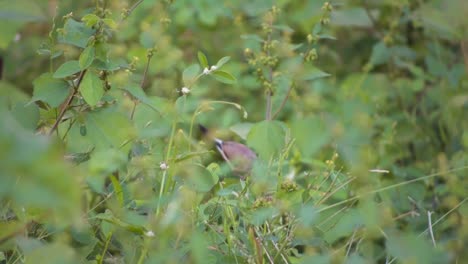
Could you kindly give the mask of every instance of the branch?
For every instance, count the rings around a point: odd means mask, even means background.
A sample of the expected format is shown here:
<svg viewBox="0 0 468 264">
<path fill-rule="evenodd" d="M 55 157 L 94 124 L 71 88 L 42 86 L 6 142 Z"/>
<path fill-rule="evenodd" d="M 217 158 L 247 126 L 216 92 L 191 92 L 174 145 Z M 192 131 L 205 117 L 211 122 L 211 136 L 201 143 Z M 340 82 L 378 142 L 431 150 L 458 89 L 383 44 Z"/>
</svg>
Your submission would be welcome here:
<svg viewBox="0 0 468 264">
<path fill-rule="evenodd" d="M 72 101 L 74 96 L 77 94 L 78 90 L 78 89 L 85 74 L 86 70 L 84 70 L 80 72 L 76 86 L 75 86 L 63 105 L 59 114 L 53 126 L 49 132 L 49 136 L 51 136 L 55 130 L 56 130 L 66 111 L 69 107 Z"/>
<path fill-rule="evenodd" d="M 294 85 L 293 83 L 288 89 L 288 90 L 285 97 L 282 102 L 280 106 L 277 110 L 273 115 L 271 119 L 275 119 L 275 118 L 280 112 L 284 107 L 289 97 L 291 91 Z"/>
</svg>

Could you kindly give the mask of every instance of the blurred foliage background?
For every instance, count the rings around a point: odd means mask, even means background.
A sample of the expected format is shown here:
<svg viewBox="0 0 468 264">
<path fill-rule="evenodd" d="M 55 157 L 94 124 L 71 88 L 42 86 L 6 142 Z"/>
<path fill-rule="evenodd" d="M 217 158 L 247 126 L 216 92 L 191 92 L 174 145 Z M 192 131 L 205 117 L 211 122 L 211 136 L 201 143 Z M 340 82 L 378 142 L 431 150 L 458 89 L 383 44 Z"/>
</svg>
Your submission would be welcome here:
<svg viewBox="0 0 468 264">
<path fill-rule="evenodd" d="M 132 1 L 0 0 L 0 174 L 0 263 L 440 263 L 464 263 L 468 244 L 468 153 L 468 2 L 463 0 L 406 0 L 292 1 L 288 0 L 228 1 L 200 0 Z M 202 123 L 220 138 L 241 141 L 253 148 L 259 157 L 246 182 L 234 177 L 211 143 L 201 137 L 196 124 Z"/>
</svg>

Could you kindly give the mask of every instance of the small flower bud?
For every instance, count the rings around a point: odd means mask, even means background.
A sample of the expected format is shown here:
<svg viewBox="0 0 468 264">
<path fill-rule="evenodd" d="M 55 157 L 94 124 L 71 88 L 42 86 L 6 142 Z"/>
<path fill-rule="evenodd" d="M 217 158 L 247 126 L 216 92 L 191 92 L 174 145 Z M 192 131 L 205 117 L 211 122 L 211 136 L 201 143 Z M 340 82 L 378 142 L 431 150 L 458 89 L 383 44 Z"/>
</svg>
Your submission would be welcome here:
<svg viewBox="0 0 468 264">
<path fill-rule="evenodd" d="M 169 165 L 167 163 L 163 162 L 161 162 L 160 165 L 160 169 L 164 171 L 168 169 L 169 169 Z"/>
<path fill-rule="evenodd" d="M 187 87 L 183 87 L 181 90 L 182 94 L 187 95 L 185 94 L 189 94 L 191 90 Z"/>
</svg>

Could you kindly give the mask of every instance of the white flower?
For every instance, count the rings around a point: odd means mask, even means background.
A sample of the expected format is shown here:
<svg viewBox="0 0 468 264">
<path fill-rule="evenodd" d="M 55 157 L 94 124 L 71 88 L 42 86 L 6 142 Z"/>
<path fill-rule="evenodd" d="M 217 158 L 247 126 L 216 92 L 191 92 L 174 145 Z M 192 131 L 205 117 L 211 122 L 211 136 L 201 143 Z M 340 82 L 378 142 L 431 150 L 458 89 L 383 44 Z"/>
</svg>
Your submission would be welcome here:
<svg viewBox="0 0 468 264">
<path fill-rule="evenodd" d="M 191 90 L 187 87 L 183 87 L 181 90 L 182 94 L 186 95 L 186 94 L 190 93 Z"/>
<path fill-rule="evenodd" d="M 206 75 L 210 73 L 210 70 L 206 67 L 205 69 L 204 67 L 203 74 L 205 74 Z"/>
<path fill-rule="evenodd" d="M 146 232 L 145 231 L 145 235 L 148 237 L 154 237 L 155 235 L 153 231 L 150 230 Z"/>
<path fill-rule="evenodd" d="M 210 69 L 210 72 L 213 71 L 217 70 L 219 68 L 215 65 L 212 65 Z"/>
<path fill-rule="evenodd" d="M 169 169 L 169 165 L 167 163 L 163 162 L 160 163 L 160 168 L 161 170 L 165 170 Z"/>
</svg>

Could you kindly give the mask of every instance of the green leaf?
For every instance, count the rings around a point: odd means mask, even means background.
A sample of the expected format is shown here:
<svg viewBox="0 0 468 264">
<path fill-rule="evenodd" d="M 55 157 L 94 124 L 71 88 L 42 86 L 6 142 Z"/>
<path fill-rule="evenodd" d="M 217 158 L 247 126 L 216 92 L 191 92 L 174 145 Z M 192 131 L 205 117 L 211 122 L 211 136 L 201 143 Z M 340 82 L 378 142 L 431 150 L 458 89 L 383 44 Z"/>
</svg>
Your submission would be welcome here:
<svg viewBox="0 0 468 264">
<path fill-rule="evenodd" d="M 92 63 L 95 57 L 95 50 L 94 46 L 89 46 L 84 49 L 79 58 L 79 67 L 83 70 L 89 67 Z"/>
<path fill-rule="evenodd" d="M 104 18 L 102 21 L 110 28 L 115 30 L 116 28 L 117 30 L 117 23 L 112 19 L 108 18 Z"/>
<path fill-rule="evenodd" d="M 196 79 L 200 71 L 200 66 L 197 64 L 192 64 L 192 65 L 186 68 L 183 72 L 183 79 L 184 85 L 188 87 L 192 86 Z"/>
<path fill-rule="evenodd" d="M 87 71 L 81 83 L 79 88 L 82 96 L 87 103 L 92 106 L 95 106 L 99 101 L 104 94 L 104 90 L 102 82 L 97 74 L 91 71 Z"/>
<path fill-rule="evenodd" d="M 28 264 L 32 263 L 37 264 L 57 264 L 64 263 L 75 264 L 80 263 L 79 259 L 75 251 L 70 247 L 63 243 L 54 243 L 50 244 L 45 242 L 42 246 L 38 247 L 31 251 L 27 253 L 24 257 L 26 261 L 24 263 Z"/>
<path fill-rule="evenodd" d="M 52 107 L 58 107 L 66 99 L 70 92 L 68 83 L 62 80 L 53 78 L 51 73 L 45 73 L 39 77 L 33 82 L 34 88 L 32 101 L 36 101 L 40 100 L 48 104 Z"/>
<path fill-rule="evenodd" d="M 229 73 L 225 71 L 219 70 L 213 71 L 211 75 L 216 79 L 224 83 L 229 84 L 233 84 L 237 82 L 236 78 Z"/>
<path fill-rule="evenodd" d="M 92 189 L 98 193 L 102 193 L 104 190 L 104 185 L 105 181 L 109 175 L 121 168 L 127 161 L 126 155 L 122 152 L 116 149 L 112 148 L 106 148 L 108 149 L 99 150 L 92 153 L 90 159 L 88 163 L 89 169 L 89 175 L 86 180 Z M 116 194 L 120 201 L 121 192 Z M 114 184 L 114 181 L 111 177 L 111 180 Z"/>
<path fill-rule="evenodd" d="M 218 70 L 219 69 L 230 60 L 230 57 L 228 56 L 224 56 L 226 57 L 222 57 L 216 64 Z"/>
<path fill-rule="evenodd" d="M 449 257 L 447 253 L 434 249 L 426 239 L 422 237 L 419 237 L 410 233 L 390 233 L 388 235 L 387 244 L 386 242 L 387 249 L 390 255 L 397 258 L 401 263 L 449 263 Z"/>
<path fill-rule="evenodd" d="M 213 186 L 218 182 L 218 178 L 216 174 L 212 174 L 212 173 L 202 166 L 194 164 L 190 164 L 183 167 L 183 169 L 187 175 L 186 180 L 187 178 L 187 184 L 196 191 L 204 193 L 210 191 Z"/>
<path fill-rule="evenodd" d="M 110 147 L 119 149 L 124 152 L 130 148 L 131 144 L 126 144 L 134 137 L 135 133 L 132 124 L 128 118 L 127 115 L 121 112 L 115 107 L 106 107 L 105 109 L 101 108 L 86 115 L 87 136 L 95 146 L 97 150 L 101 149 L 105 149 Z"/>
<path fill-rule="evenodd" d="M 160 114 L 162 114 L 162 112 L 160 109 L 161 105 L 155 103 L 155 100 L 153 100 L 146 95 L 142 88 L 138 85 L 131 85 L 123 89 L 127 92 L 135 99 L 136 99 L 143 103 L 155 111 Z"/>
<path fill-rule="evenodd" d="M 12 108 L 11 112 L 13 116 L 24 128 L 30 131 L 34 131 L 37 127 L 38 122 L 40 117 L 39 112 L 39 107 L 35 104 L 26 104 L 26 102 L 19 102 Z"/>
<path fill-rule="evenodd" d="M 90 28 L 97 24 L 97 23 L 100 19 L 97 15 L 93 14 L 88 14 L 84 16 L 83 16 L 81 20 L 84 22 L 85 22 L 86 26 Z"/>
<path fill-rule="evenodd" d="M 327 77 L 331 76 L 331 74 L 324 72 L 319 69 L 315 67 L 311 67 L 303 77 L 302 79 L 305 81 L 312 81 L 318 79 Z"/>
<path fill-rule="evenodd" d="M 74 60 L 71 60 L 64 63 L 57 69 L 53 75 L 54 78 L 64 78 L 72 75 L 80 71 L 81 69 L 78 61 Z"/>
<path fill-rule="evenodd" d="M 322 147 L 330 141 L 332 132 L 327 130 L 325 123 L 322 119 L 315 117 L 308 117 L 308 118 L 296 120 L 291 124 L 291 130 L 292 136 L 296 141 L 295 145 L 307 159 L 316 154 L 320 149 Z"/>
<path fill-rule="evenodd" d="M 282 122 L 276 121 L 268 121 L 266 120 L 261 122 L 254 125 L 247 136 L 247 141 L 248 145 L 255 149 L 261 158 L 265 160 L 268 160 L 275 155 L 276 155 L 282 150 L 285 145 L 285 133 Z"/>
<path fill-rule="evenodd" d="M 330 18 L 332 24 L 337 25 L 348 27 L 372 27 L 372 22 L 366 12 L 364 8 L 356 7 L 357 8 L 342 9 L 331 12 L 331 20 Z M 375 18 L 375 12 L 371 12 Z"/>
<path fill-rule="evenodd" d="M 64 26 L 63 31 L 60 32 L 58 38 L 58 42 L 73 45 L 81 48 L 85 48 L 91 36 L 94 34 L 95 30 L 88 28 L 84 23 L 76 21 L 72 19 L 68 19 Z"/>
<path fill-rule="evenodd" d="M 249 40 L 253 40 L 260 43 L 263 43 L 264 41 L 260 36 L 252 34 L 247 34 L 249 35 L 241 35 L 241 38 L 244 39 Z"/>
<path fill-rule="evenodd" d="M 198 59 L 200 64 L 202 68 L 208 68 L 209 66 L 208 61 L 205 55 L 205 54 L 200 51 L 198 53 Z"/>
<path fill-rule="evenodd" d="M 370 63 L 375 66 L 376 66 L 387 63 L 390 57 L 390 51 L 384 42 L 379 42 L 373 46 L 372 53 L 370 60 Z"/>
</svg>

